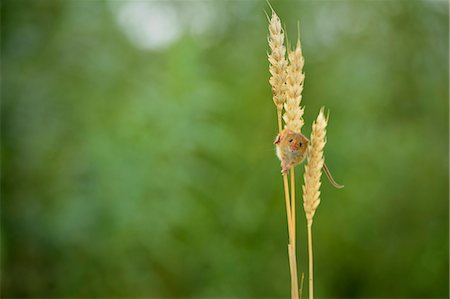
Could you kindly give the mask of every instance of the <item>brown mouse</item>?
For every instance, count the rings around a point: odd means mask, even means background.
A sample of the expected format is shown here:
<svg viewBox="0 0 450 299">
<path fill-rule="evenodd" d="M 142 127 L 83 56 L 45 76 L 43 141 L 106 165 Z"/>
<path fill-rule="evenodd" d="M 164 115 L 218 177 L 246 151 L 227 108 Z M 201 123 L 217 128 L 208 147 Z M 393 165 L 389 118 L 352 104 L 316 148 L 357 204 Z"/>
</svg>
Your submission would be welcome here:
<svg viewBox="0 0 450 299">
<path fill-rule="evenodd" d="M 282 171 L 281 171 L 283 175 L 287 174 L 290 168 L 295 166 L 301 163 L 306 157 L 308 153 L 309 141 L 303 134 L 294 132 L 288 129 L 284 129 L 276 138 L 274 143 L 276 146 L 276 153 L 281 162 Z M 332 185 L 338 189 L 345 187 L 335 182 L 325 163 L 323 165 L 323 169 L 327 177 Z"/>
<path fill-rule="evenodd" d="M 274 143 L 276 146 L 276 153 L 281 162 L 282 174 L 286 174 L 290 168 L 299 164 L 306 158 L 308 149 L 309 141 L 304 135 L 300 133 L 296 133 L 288 129 L 284 129 L 277 137 Z"/>
</svg>

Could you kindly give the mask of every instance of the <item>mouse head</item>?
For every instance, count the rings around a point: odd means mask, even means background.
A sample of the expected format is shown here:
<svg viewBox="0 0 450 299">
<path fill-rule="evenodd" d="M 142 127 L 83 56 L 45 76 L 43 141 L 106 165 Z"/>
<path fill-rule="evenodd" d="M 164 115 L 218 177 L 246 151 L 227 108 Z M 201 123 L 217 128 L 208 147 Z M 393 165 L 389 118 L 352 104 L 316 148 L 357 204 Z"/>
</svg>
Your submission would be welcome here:
<svg viewBox="0 0 450 299">
<path fill-rule="evenodd" d="M 284 129 L 277 137 L 274 143 L 275 144 L 282 147 L 286 147 L 292 152 L 298 152 L 296 151 L 306 152 L 309 144 L 309 141 L 303 134 L 294 132 L 288 129 Z"/>
</svg>

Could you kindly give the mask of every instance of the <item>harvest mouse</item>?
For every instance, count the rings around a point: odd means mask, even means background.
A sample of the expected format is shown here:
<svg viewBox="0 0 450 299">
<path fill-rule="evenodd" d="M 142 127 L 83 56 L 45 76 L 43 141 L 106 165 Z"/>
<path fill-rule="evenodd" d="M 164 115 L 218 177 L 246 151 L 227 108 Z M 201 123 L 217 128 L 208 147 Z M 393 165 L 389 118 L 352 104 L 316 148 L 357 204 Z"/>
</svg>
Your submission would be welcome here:
<svg viewBox="0 0 450 299">
<path fill-rule="evenodd" d="M 309 141 L 303 134 L 294 132 L 288 129 L 284 129 L 276 138 L 274 143 L 276 146 L 276 153 L 281 162 L 282 171 L 281 171 L 283 175 L 287 173 L 290 168 L 295 166 L 301 163 L 306 157 L 308 153 Z M 327 177 L 332 185 L 336 188 L 343 188 L 344 186 L 339 184 L 335 182 L 330 173 L 325 163 L 323 165 L 323 169 Z"/>
<path fill-rule="evenodd" d="M 282 174 L 286 174 L 290 168 L 299 164 L 306 158 L 308 149 L 309 141 L 304 135 L 300 133 L 296 133 L 288 129 L 284 129 L 277 137 L 274 143 L 276 146 L 276 153 L 281 162 Z"/>
</svg>

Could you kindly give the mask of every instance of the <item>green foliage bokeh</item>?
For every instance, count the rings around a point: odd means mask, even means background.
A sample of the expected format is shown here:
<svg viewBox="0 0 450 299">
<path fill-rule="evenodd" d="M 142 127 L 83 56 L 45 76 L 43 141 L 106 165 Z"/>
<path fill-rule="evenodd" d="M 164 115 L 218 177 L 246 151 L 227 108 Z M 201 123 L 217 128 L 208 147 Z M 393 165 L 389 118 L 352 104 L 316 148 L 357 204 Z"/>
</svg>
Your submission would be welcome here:
<svg viewBox="0 0 450 299">
<path fill-rule="evenodd" d="M 276 115 L 268 82 L 266 2 L 262 1 L 176 1 L 11 1 L 1 1 L 2 131 L 1 245 L 2 297 L 60 297 L 273 298 L 290 296 L 286 219 L 281 176 L 272 143 L 276 132 Z M 303 103 L 306 107 L 304 132 L 308 135 L 321 105 L 330 111 L 325 158 L 337 181 L 347 186 L 337 191 L 324 179 L 322 186 L 322 200 L 314 221 L 315 294 L 322 298 L 399 297 L 429 298 L 448 297 L 449 214 L 448 191 L 449 8 L 447 1 L 328 1 L 272 2 L 286 27 L 291 42 L 296 40 L 299 19 L 306 75 Z M 138 16 L 140 10 L 161 13 L 160 33 L 169 37 L 169 20 L 177 20 L 177 36 L 165 44 L 141 44 L 139 28 L 127 28 L 130 6 Z M 299 195 L 298 202 L 298 271 L 307 272 L 305 222 Z M 300 196 L 303 165 L 298 169 L 297 192 Z"/>
</svg>

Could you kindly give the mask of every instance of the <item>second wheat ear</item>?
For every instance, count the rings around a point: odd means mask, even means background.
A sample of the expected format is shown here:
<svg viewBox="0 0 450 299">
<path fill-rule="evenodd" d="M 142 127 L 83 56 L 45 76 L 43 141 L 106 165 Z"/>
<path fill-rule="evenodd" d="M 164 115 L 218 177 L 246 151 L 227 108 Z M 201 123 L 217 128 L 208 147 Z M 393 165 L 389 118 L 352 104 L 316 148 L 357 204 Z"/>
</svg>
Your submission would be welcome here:
<svg viewBox="0 0 450 299">
<path fill-rule="evenodd" d="M 310 142 L 303 134 L 294 132 L 286 128 L 277 136 L 275 142 L 277 155 L 281 162 L 282 173 L 286 174 L 291 167 L 294 167 L 304 161 L 308 154 L 308 146 Z M 333 178 L 328 168 L 324 162 L 322 167 L 328 179 L 332 185 L 336 188 L 340 189 L 344 187 L 344 186 L 337 183 Z"/>
</svg>

